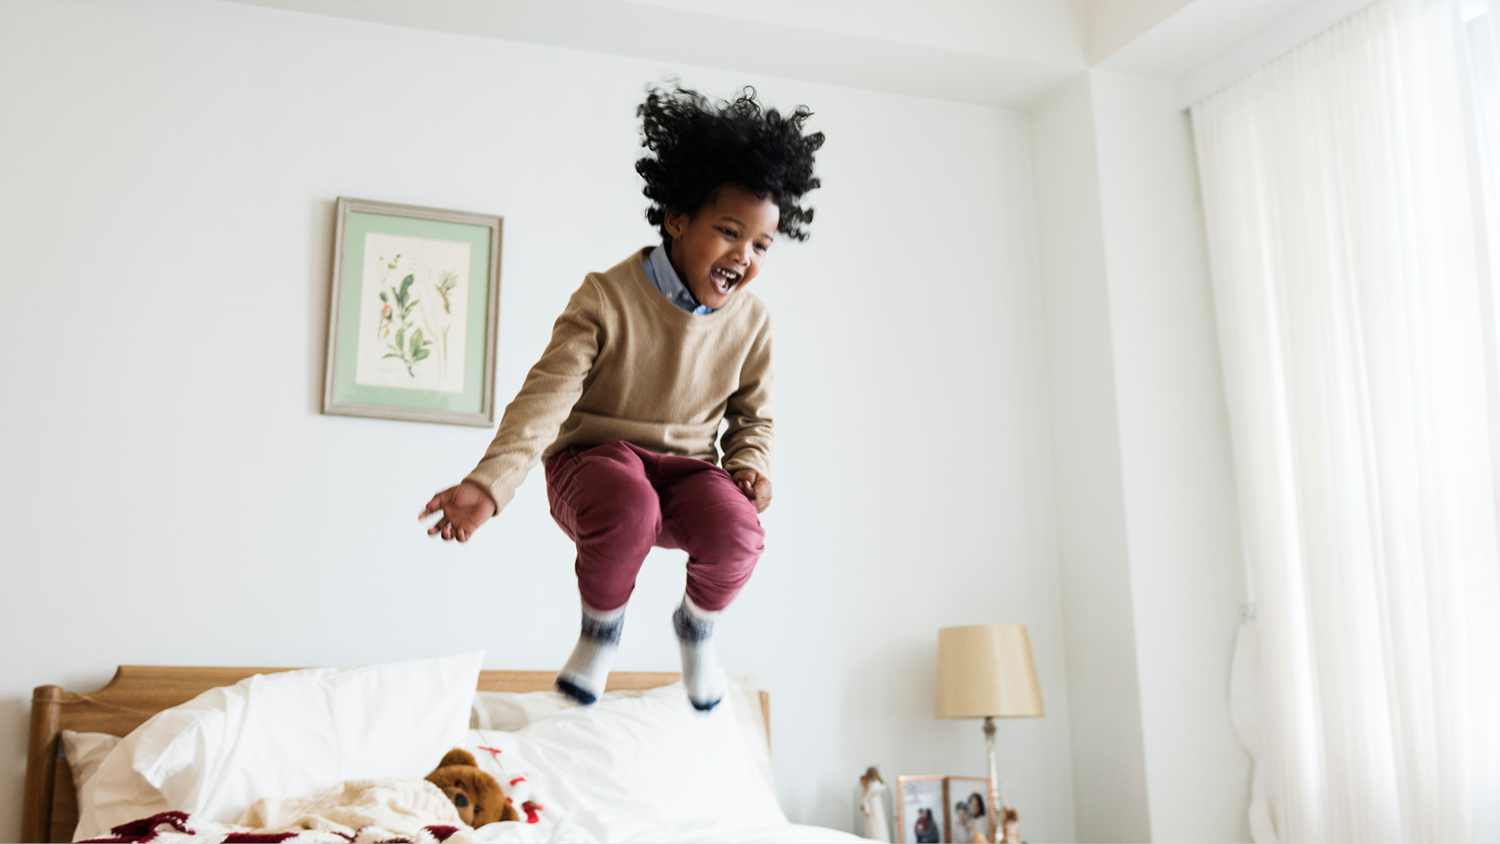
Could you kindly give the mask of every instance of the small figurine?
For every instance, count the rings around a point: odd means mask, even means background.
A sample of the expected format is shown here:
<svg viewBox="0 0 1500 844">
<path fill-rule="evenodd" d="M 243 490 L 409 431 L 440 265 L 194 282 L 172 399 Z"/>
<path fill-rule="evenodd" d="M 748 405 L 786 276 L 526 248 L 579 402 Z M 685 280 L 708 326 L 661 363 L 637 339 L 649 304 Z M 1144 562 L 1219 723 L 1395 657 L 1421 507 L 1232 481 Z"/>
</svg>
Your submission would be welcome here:
<svg viewBox="0 0 1500 844">
<path fill-rule="evenodd" d="M 999 817 L 1001 824 L 1002 835 L 1000 839 L 1000 844 L 1020 844 L 1018 812 L 1012 807 L 1002 807 Z"/>
<path fill-rule="evenodd" d="M 863 837 L 881 842 L 891 842 L 884 797 L 887 788 L 876 767 L 871 765 L 860 779 L 861 791 L 861 808 L 864 819 Z"/>
</svg>

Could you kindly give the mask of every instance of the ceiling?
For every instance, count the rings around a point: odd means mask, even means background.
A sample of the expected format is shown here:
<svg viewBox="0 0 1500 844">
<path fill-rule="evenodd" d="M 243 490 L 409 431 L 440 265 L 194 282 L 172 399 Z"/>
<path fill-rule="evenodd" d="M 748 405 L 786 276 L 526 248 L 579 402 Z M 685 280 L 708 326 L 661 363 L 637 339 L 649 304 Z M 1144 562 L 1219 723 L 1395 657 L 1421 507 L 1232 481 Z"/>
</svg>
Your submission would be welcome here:
<svg viewBox="0 0 1500 844">
<path fill-rule="evenodd" d="M 1022 107 L 1048 89 L 1093 65 L 1178 79 L 1299 7 L 1318 0 L 759 0 L 752 4 L 727 0 L 229 0 L 238 3 L 408 27 L 585 50 L 991 106 Z"/>
</svg>

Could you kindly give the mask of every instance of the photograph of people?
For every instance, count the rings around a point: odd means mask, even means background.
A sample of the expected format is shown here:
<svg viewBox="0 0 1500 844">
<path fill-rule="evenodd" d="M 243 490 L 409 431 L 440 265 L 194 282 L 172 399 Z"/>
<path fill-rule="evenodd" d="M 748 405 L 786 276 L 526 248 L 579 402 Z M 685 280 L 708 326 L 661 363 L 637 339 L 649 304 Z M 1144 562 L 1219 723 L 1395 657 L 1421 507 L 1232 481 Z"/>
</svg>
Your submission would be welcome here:
<svg viewBox="0 0 1500 844">
<path fill-rule="evenodd" d="M 952 841 L 962 844 L 980 844 L 989 842 L 989 823 L 984 800 L 980 793 L 975 792 L 954 805 Z"/>
<path fill-rule="evenodd" d="M 898 841 L 902 844 L 936 844 L 950 840 L 948 834 L 949 821 L 946 808 L 949 798 L 943 776 L 912 776 L 898 778 L 898 791 L 900 798 L 898 809 Z"/>
<path fill-rule="evenodd" d="M 913 836 L 916 844 L 938 844 L 941 839 L 941 833 L 938 823 L 934 820 L 931 808 L 923 808 L 918 811 L 913 827 Z"/>
</svg>

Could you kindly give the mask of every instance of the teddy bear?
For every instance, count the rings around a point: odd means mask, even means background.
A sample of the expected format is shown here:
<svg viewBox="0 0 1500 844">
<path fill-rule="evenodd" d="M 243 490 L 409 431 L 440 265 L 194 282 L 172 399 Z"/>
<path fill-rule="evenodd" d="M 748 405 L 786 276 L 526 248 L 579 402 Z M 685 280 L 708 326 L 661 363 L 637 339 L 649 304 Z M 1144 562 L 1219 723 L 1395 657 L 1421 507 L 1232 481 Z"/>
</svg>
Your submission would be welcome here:
<svg viewBox="0 0 1500 844">
<path fill-rule="evenodd" d="M 437 768 L 425 778 L 439 788 L 453 803 L 464 823 L 474 829 L 496 821 L 515 821 L 521 819 L 518 811 L 504 793 L 500 785 L 492 775 L 480 769 L 474 756 L 462 748 L 455 748 L 444 755 Z"/>
</svg>

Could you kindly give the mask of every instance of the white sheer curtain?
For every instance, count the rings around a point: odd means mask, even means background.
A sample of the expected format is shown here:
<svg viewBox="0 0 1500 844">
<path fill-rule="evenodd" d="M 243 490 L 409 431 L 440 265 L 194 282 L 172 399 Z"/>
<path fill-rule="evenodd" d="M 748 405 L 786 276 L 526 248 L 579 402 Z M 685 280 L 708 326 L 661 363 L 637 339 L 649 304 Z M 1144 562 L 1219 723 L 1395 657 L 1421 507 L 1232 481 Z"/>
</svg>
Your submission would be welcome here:
<svg viewBox="0 0 1500 844">
<path fill-rule="evenodd" d="M 1236 657 L 1235 721 L 1257 761 L 1250 824 L 1258 841 L 1500 841 L 1500 522 L 1496 495 L 1500 450 L 1500 400 L 1492 227 L 1500 217 L 1489 186 L 1492 56 L 1487 5 L 1460 0 L 1384 0 L 1192 108 L 1202 183 L 1248 565 L 1258 613 Z"/>
</svg>

